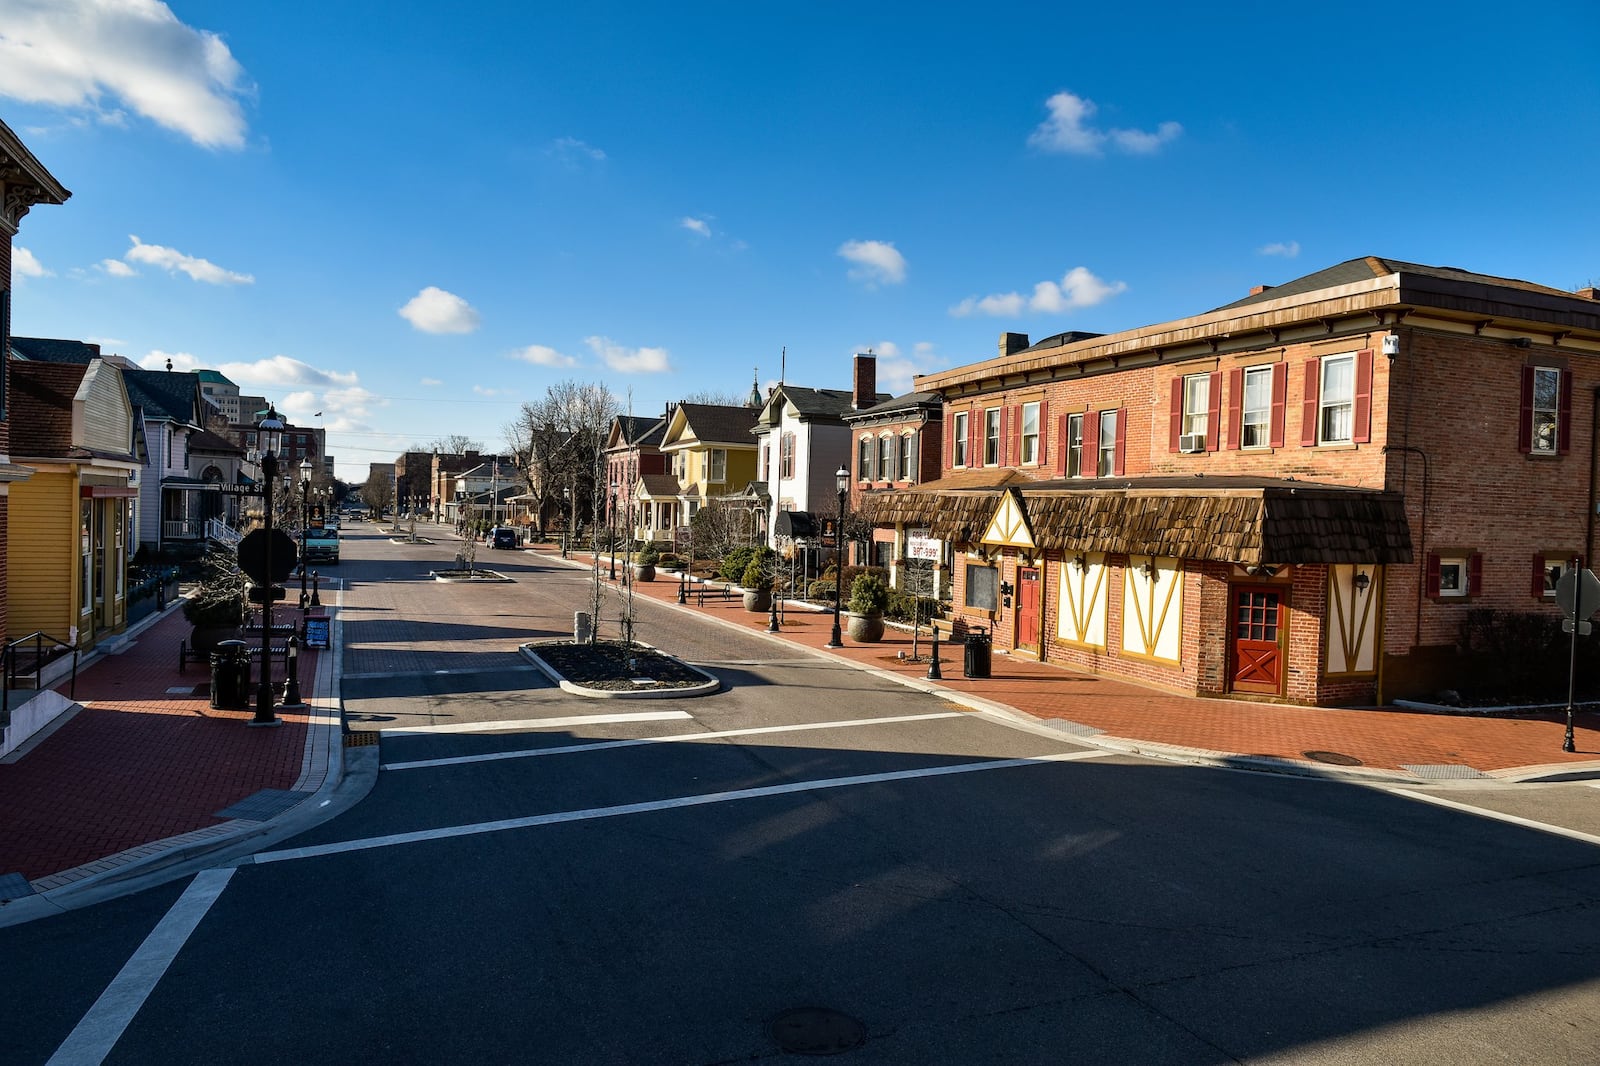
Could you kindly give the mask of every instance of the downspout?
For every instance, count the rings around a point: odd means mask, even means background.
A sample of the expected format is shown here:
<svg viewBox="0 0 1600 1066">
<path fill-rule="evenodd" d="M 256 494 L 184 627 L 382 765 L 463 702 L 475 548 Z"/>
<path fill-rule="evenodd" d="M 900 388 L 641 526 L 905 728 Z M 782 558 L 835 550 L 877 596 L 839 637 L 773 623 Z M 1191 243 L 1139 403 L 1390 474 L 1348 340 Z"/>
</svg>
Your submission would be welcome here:
<svg viewBox="0 0 1600 1066">
<path fill-rule="evenodd" d="M 1416 454 L 1422 461 L 1423 474 L 1422 501 L 1420 523 L 1420 535 L 1421 545 L 1418 553 L 1422 556 L 1417 585 L 1413 649 L 1420 647 L 1421 616 L 1423 597 L 1423 587 L 1426 575 L 1427 518 L 1428 512 L 1430 482 L 1428 456 L 1422 449 L 1407 445 L 1384 445 L 1382 450 L 1386 453 L 1392 451 L 1396 451 L 1406 454 Z M 1591 493 L 1593 488 L 1591 478 Z"/>
<path fill-rule="evenodd" d="M 1588 489 L 1588 505 L 1586 515 L 1585 566 L 1593 566 L 1596 524 L 1597 490 L 1596 486 L 1597 468 L 1597 452 L 1600 452 L 1600 386 L 1595 386 L 1594 391 L 1594 404 L 1591 411 L 1591 432 Z"/>
</svg>

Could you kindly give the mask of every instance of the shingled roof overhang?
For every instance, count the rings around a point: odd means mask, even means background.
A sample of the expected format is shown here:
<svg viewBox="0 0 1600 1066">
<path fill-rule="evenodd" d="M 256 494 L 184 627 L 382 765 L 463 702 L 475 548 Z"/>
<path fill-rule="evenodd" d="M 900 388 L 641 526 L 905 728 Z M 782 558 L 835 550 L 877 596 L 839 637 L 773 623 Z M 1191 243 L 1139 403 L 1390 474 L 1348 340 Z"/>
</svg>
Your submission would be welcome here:
<svg viewBox="0 0 1600 1066">
<path fill-rule="evenodd" d="M 1052 344 L 1048 341 L 1009 355 L 915 378 L 917 390 L 943 392 L 947 399 L 1021 385 L 1071 379 L 1128 368 L 1254 350 L 1291 341 L 1386 330 L 1399 324 L 1450 326 L 1508 339 L 1524 334 L 1537 343 L 1580 344 L 1600 353 L 1600 302 L 1569 292 L 1515 279 L 1498 278 L 1448 267 L 1435 267 L 1369 257 L 1339 264 L 1198 315 L 1121 332 Z"/>
<path fill-rule="evenodd" d="M 0 122 L 0 185 L 4 186 L 0 207 L 0 233 L 14 233 L 22 217 L 36 204 L 62 204 L 72 195 L 38 160 L 4 122 Z"/>
<path fill-rule="evenodd" d="M 1045 551 L 1147 555 L 1239 564 L 1400 564 L 1412 562 L 1411 538 L 1401 495 L 1332 485 L 1259 478 L 1210 478 L 1200 487 L 1190 478 L 1038 482 L 1018 486 L 1036 544 Z M 916 489 L 863 495 L 859 508 L 872 524 L 928 527 L 932 536 L 967 545 L 982 536 L 1006 486 L 942 487 L 938 481 Z"/>
</svg>

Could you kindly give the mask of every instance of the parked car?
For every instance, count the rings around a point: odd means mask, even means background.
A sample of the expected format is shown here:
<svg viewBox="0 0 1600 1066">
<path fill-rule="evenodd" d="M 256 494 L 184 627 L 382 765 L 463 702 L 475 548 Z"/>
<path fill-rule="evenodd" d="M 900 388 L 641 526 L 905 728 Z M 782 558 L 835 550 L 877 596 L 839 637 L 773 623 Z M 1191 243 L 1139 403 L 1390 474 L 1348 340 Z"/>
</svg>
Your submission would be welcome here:
<svg viewBox="0 0 1600 1066">
<path fill-rule="evenodd" d="M 496 527 L 491 529 L 488 537 L 489 547 L 497 549 L 514 549 L 518 546 L 516 530 L 508 527 Z"/>
</svg>

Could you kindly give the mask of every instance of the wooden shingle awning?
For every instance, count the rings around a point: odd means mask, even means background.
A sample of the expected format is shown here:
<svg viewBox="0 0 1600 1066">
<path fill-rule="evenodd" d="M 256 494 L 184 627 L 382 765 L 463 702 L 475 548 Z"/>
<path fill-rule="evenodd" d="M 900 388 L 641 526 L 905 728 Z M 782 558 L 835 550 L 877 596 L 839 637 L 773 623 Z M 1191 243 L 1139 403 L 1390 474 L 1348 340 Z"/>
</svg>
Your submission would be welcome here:
<svg viewBox="0 0 1600 1066">
<path fill-rule="evenodd" d="M 1241 564 L 1396 564 L 1412 562 L 1412 548 L 1403 497 L 1398 494 L 1281 479 L 1242 478 L 1160 479 L 1013 483 L 1008 487 L 955 487 L 933 482 L 915 489 L 863 495 L 858 508 L 873 525 L 926 526 L 933 537 L 959 544 L 978 543 L 1008 491 L 1019 494 L 1037 547 L 1043 551 L 1147 555 Z"/>
</svg>

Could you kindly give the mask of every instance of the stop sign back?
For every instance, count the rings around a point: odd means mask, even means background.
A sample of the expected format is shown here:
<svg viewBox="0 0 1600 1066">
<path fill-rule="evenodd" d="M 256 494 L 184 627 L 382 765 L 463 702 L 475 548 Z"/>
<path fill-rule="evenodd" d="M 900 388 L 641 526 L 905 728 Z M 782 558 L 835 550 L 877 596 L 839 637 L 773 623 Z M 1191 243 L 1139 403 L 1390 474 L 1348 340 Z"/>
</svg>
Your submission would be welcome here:
<svg viewBox="0 0 1600 1066">
<path fill-rule="evenodd" d="M 293 571 L 297 562 L 297 547 L 294 539 L 282 530 L 276 528 L 271 530 L 259 529 L 248 533 L 239 543 L 237 552 L 240 569 L 258 585 L 272 585 L 284 582 Z M 271 565 L 269 569 L 268 562 L 269 553 Z"/>
</svg>

